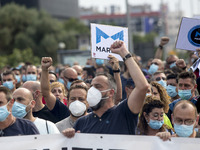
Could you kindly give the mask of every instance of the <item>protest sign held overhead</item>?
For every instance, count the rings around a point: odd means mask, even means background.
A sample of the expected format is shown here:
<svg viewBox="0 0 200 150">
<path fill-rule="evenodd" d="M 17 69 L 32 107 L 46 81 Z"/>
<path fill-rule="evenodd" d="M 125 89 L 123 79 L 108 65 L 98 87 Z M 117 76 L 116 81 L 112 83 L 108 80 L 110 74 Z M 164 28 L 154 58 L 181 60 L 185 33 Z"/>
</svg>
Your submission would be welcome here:
<svg viewBox="0 0 200 150">
<path fill-rule="evenodd" d="M 114 26 L 95 24 L 91 24 L 91 54 L 92 58 L 107 59 L 109 54 L 113 55 L 121 61 L 122 61 L 122 59 L 119 55 L 111 53 L 110 47 L 113 42 L 117 40 L 120 40 L 125 42 L 127 49 L 128 47 L 128 28 Z"/>
<path fill-rule="evenodd" d="M 179 30 L 179 33 L 177 37 L 176 48 L 179 49 L 189 50 L 194 51 L 199 47 L 200 47 L 200 19 L 192 18 L 187 18 L 183 17 L 181 23 Z"/>
</svg>

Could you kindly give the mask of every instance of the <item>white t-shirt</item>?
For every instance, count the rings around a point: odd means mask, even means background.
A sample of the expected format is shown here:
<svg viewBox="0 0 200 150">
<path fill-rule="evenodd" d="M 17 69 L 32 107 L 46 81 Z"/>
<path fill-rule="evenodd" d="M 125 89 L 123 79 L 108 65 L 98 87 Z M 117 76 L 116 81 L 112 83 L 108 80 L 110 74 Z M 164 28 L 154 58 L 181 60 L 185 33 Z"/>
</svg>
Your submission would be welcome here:
<svg viewBox="0 0 200 150">
<path fill-rule="evenodd" d="M 58 129 L 55 124 L 47 120 L 46 120 L 39 118 L 36 117 L 36 120 L 33 122 L 36 126 L 40 133 L 40 134 L 44 134 L 42 135 L 47 134 L 55 134 L 60 133 Z"/>
</svg>

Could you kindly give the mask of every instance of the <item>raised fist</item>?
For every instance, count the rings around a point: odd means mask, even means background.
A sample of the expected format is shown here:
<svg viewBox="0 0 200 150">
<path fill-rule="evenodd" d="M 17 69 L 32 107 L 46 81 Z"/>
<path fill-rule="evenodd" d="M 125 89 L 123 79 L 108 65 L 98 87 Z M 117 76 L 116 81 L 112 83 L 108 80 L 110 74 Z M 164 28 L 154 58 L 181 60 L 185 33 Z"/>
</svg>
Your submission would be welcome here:
<svg viewBox="0 0 200 150">
<path fill-rule="evenodd" d="M 42 70 L 46 70 L 52 65 L 52 61 L 53 62 L 51 57 L 42 57 L 41 64 Z"/>
<path fill-rule="evenodd" d="M 169 38 L 167 37 L 162 37 L 160 41 L 160 45 L 163 46 L 167 44 L 169 42 Z"/>
</svg>

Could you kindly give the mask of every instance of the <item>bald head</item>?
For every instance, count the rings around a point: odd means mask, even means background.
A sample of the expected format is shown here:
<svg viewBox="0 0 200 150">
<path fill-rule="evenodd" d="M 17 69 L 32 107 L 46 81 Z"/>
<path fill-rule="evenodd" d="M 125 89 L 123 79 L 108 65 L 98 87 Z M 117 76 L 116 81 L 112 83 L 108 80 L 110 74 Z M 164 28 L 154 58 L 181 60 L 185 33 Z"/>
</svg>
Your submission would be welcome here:
<svg viewBox="0 0 200 150">
<path fill-rule="evenodd" d="M 81 66 L 79 65 L 75 65 L 71 67 L 76 70 L 77 74 L 80 75 L 82 74 L 82 70 L 83 70 Z"/>
<path fill-rule="evenodd" d="M 64 77 L 76 79 L 74 78 L 77 78 L 77 73 L 75 69 L 71 68 L 66 68 L 63 72 Z"/>
<path fill-rule="evenodd" d="M 33 97 L 31 91 L 27 90 L 29 89 L 23 88 L 20 88 L 16 89 L 13 93 L 13 97 L 15 100 L 19 100 L 20 98 L 20 100 L 29 101 L 29 102 L 33 100 Z"/>
<path fill-rule="evenodd" d="M 196 118 L 198 113 L 197 112 L 196 106 L 191 102 L 187 100 L 183 100 L 179 101 L 174 107 L 173 112 L 174 117 L 177 113 L 178 112 L 183 111 L 187 113 L 188 114 L 190 114 L 191 112 L 192 116 L 194 116 Z"/>
<path fill-rule="evenodd" d="M 31 92 L 35 92 L 37 90 L 41 91 L 41 89 L 40 82 L 38 81 L 26 81 L 22 86 L 22 87 L 27 89 L 31 91 Z"/>
</svg>

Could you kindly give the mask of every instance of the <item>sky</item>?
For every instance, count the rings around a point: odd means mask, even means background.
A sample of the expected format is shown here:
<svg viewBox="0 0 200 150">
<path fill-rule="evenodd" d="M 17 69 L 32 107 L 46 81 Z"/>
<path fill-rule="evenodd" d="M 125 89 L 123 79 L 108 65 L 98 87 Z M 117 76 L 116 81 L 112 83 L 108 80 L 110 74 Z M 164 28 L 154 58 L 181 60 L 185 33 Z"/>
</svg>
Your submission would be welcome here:
<svg viewBox="0 0 200 150">
<path fill-rule="evenodd" d="M 198 6 L 200 6 L 200 0 L 129 0 L 127 1 L 132 5 L 150 4 L 152 5 L 152 10 L 157 11 L 155 10 L 159 10 L 159 4 L 163 1 L 163 3 L 168 3 L 168 6 L 170 11 L 174 11 L 179 9 L 183 11 L 184 13 L 184 17 L 191 17 L 195 15 L 200 15 L 200 9 L 198 9 Z M 105 7 L 109 7 L 111 5 L 117 5 L 121 7 L 121 11 L 124 12 L 126 12 L 126 0 L 79 0 L 79 6 L 84 7 L 89 7 L 93 6 L 98 7 L 99 11 L 103 11 Z"/>
</svg>

